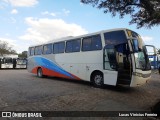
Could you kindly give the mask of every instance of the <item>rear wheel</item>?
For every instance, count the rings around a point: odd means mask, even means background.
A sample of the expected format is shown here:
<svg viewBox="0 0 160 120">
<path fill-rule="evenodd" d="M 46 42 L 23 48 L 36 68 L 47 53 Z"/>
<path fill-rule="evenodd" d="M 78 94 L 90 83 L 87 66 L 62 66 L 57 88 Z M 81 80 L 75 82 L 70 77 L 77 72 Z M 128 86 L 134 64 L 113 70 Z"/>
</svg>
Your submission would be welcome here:
<svg viewBox="0 0 160 120">
<path fill-rule="evenodd" d="M 40 78 L 44 77 L 43 76 L 43 72 L 41 68 L 38 68 L 37 72 L 37 76 Z"/>
<path fill-rule="evenodd" d="M 103 74 L 99 72 L 97 72 L 93 74 L 92 78 L 92 82 L 94 86 L 100 88 L 101 86 L 102 88 L 104 84 L 103 75 Z"/>
</svg>

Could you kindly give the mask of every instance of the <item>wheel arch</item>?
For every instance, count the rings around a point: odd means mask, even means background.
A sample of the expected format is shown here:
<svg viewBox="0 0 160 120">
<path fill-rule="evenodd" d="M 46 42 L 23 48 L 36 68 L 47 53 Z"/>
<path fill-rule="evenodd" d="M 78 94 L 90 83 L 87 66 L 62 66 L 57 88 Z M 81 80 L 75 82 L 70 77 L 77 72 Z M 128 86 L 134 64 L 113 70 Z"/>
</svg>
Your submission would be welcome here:
<svg viewBox="0 0 160 120">
<path fill-rule="evenodd" d="M 37 71 L 38 74 L 38 69 L 40 69 L 41 67 L 42 71 L 43 71 L 42 67 L 38 66 L 36 71 Z"/>
<path fill-rule="evenodd" d="M 39 69 L 41 69 L 44 76 L 44 72 L 43 67 L 39 66 L 38 65 L 36 72 L 37 75 Z"/>
<path fill-rule="evenodd" d="M 93 71 L 92 72 L 90 76 L 90 82 L 94 81 L 93 80 L 92 77 L 97 73 L 98 73 L 102 74 L 103 77 L 103 73 L 101 70 L 95 70 Z"/>
<path fill-rule="evenodd" d="M 41 78 L 45 77 L 43 69 L 41 66 L 38 66 L 37 69 L 37 77 L 39 73 L 38 74 L 40 68 L 41 70 L 42 74 L 41 72 L 41 77 L 39 78 Z"/>
</svg>

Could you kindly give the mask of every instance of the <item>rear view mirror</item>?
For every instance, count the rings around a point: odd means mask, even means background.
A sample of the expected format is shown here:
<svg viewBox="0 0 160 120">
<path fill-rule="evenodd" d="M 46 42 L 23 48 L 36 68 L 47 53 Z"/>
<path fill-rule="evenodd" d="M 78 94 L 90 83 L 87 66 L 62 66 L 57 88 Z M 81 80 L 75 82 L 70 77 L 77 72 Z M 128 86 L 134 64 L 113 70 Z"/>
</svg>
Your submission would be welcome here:
<svg viewBox="0 0 160 120">
<path fill-rule="evenodd" d="M 147 52 L 147 54 L 151 56 L 155 56 L 157 53 L 156 54 L 156 50 L 155 46 L 151 45 L 145 45 Z"/>
</svg>

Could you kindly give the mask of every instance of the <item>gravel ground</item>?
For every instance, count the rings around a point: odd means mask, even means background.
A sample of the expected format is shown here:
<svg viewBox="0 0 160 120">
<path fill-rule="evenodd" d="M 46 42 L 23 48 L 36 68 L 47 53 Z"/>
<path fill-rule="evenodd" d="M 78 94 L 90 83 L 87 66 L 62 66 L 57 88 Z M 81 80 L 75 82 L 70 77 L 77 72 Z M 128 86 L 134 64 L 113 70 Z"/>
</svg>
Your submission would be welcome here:
<svg viewBox="0 0 160 120">
<path fill-rule="evenodd" d="M 152 75 L 152 79 L 145 85 L 133 88 L 126 87 L 122 86 L 114 87 L 110 86 L 106 86 L 102 89 L 92 87 L 88 82 L 81 81 L 65 80 L 63 79 L 50 77 L 46 78 L 37 78 L 36 75 L 33 75 L 27 72 L 27 70 L 0 70 L 0 110 L 3 111 L 150 111 L 154 104 L 160 101 L 160 76 L 157 71 L 153 71 Z M 131 117 L 130 118 L 124 117 L 105 117 L 101 118 L 93 117 L 70 117 L 66 118 L 62 117 L 56 117 L 54 119 L 71 120 L 78 119 L 78 120 L 83 119 L 95 120 L 99 119 L 106 120 L 117 120 L 115 119 L 126 120 L 130 119 L 132 120 L 136 119 L 143 120 L 155 119 L 151 117 L 135 117 L 137 118 Z M 40 118 L 43 119 L 52 119 L 54 118 Z M 33 118 L 38 120 L 39 118 Z"/>
</svg>

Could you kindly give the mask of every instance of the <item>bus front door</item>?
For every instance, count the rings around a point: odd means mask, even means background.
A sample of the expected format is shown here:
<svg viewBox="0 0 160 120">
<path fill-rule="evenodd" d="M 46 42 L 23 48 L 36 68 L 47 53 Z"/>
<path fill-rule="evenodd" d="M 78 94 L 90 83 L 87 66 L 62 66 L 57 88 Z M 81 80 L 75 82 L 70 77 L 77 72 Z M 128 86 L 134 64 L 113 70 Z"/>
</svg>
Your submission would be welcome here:
<svg viewBox="0 0 160 120">
<path fill-rule="evenodd" d="M 116 47 L 114 48 L 116 48 L 117 68 L 118 73 L 117 84 L 126 85 L 130 85 L 132 76 L 132 63 L 131 56 L 129 48 L 129 45 L 127 43 L 124 43 L 116 45 Z"/>
<path fill-rule="evenodd" d="M 106 45 L 104 49 L 103 62 L 104 66 L 103 64 L 104 70 L 104 84 L 112 85 L 115 86 L 117 85 L 117 81 L 118 73 L 117 68 L 116 53 L 115 46 L 113 45 Z"/>
</svg>

